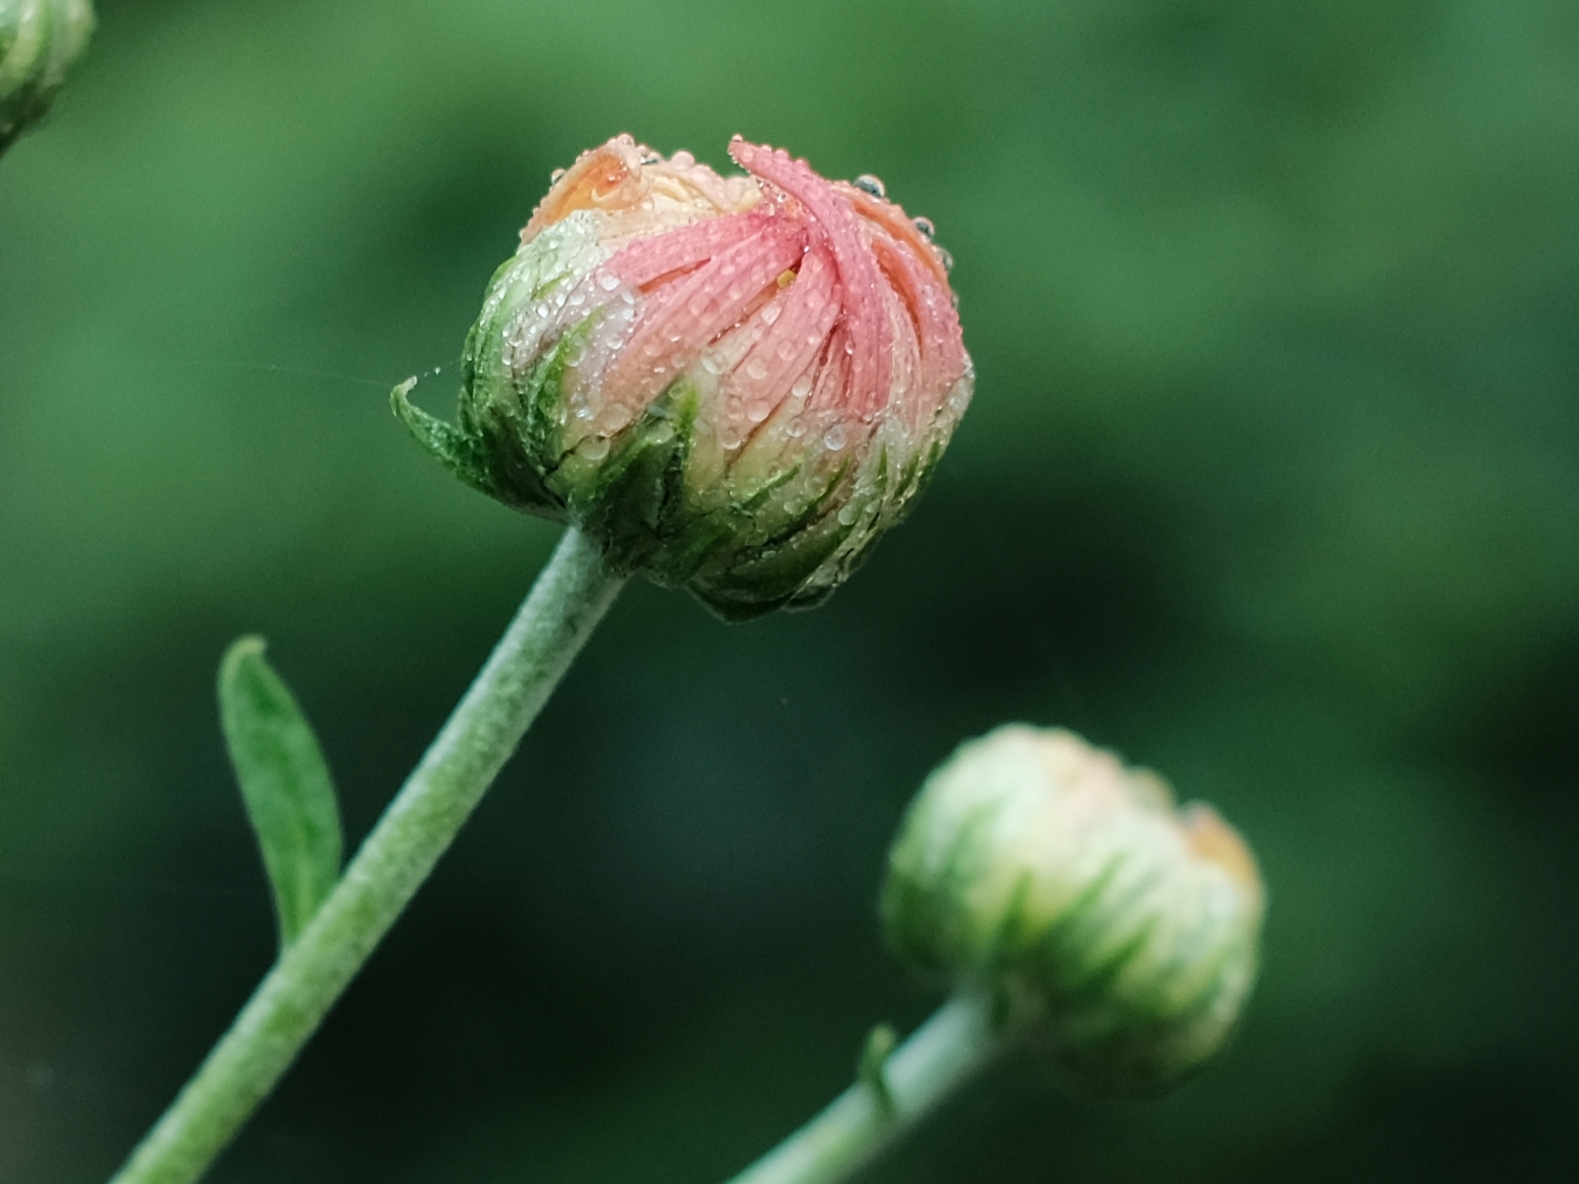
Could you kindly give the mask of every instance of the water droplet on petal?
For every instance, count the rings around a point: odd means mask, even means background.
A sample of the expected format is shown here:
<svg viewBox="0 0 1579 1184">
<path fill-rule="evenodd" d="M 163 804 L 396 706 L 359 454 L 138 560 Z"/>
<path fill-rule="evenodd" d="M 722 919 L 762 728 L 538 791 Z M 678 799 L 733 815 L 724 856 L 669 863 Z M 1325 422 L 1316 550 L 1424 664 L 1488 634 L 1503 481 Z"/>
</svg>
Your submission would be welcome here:
<svg viewBox="0 0 1579 1184">
<path fill-rule="evenodd" d="M 612 292 L 620 286 L 620 281 L 617 275 L 610 271 L 605 270 L 598 273 L 596 281 L 599 288 L 606 292 Z"/>
<path fill-rule="evenodd" d="M 813 382 L 809 376 L 803 376 L 792 385 L 790 392 L 791 396 L 798 400 L 806 398 L 812 390 Z"/>
<path fill-rule="evenodd" d="M 837 519 L 841 525 L 850 526 L 854 524 L 858 515 L 858 510 L 856 505 L 852 501 L 842 506 L 837 515 Z"/>
<path fill-rule="evenodd" d="M 768 362 L 760 357 L 755 357 L 745 367 L 746 374 L 751 378 L 758 381 L 766 378 L 769 372 Z"/>
<path fill-rule="evenodd" d="M 936 231 L 934 223 L 926 217 L 917 217 L 913 219 L 913 224 L 917 232 L 924 238 L 930 242 L 935 237 Z"/>
<path fill-rule="evenodd" d="M 746 410 L 747 418 L 753 423 L 761 423 L 766 420 L 772 409 L 771 401 L 764 399 L 749 402 Z"/>
<path fill-rule="evenodd" d="M 782 312 L 782 307 L 775 303 L 766 305 L 762 310 L 760 315 L 762 320 L 765 324 L 771 325 L 778 319 Z"/>
<path fill-rule="evenodd" d="M 945 272 L 951 272 L 954 266 L 954 258 L 950 252 L 941 247 L 934 247 Z"/>
<path fill-rule="evenodd" d="M 602 460 L 607 457 L 610 447 L 610 442 L 607 437 L 599 436 L 590 436 L 581 442 L 577 449 L 578 453 L 586 459 L 594 462 Z"/>
<path fill-rule="evenodd" d="M 884 183 L 877 176 L 870 174 L 862 174 L 854 179 L 853 186 L 873 196 L 880 198 L 886 198 L 886 189 Z"/>
<path fill-rule="evenodd" d="M 567 170 L 564 168 L 556 168 L 551 171 L 550 178 L 551 185 L 556 183 L 565 176 Z"/>
<path fill-rule="evenodd" d="M 837 423 L 828 428 L 823 438 L 823 444 L 826 449 L 834 452 L 842 450 L 846 445 L 848 438 L 848 433 L 843 424 Z"/>
</svg>

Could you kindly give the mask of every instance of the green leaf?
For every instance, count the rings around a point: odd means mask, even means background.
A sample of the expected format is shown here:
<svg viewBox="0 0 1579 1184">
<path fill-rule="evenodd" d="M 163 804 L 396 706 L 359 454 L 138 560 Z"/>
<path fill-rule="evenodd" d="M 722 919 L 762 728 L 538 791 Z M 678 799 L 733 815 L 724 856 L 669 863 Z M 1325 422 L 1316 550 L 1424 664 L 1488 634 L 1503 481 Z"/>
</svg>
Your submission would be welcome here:
<svg viewBox="0 0 1579 1184">
<path fill-rule="evenodd" d="M 259 637 L 243 637 L 232 644 L 221 662 L 218 686 L 221 720 L 229 753 L 273 890 L 282 949 L 288 946 L 308 923 L 339 877 L 342 837 L 335 790 L 319 744 L 290 691 L 264 658 L 265 642 Z"/>
</svg>

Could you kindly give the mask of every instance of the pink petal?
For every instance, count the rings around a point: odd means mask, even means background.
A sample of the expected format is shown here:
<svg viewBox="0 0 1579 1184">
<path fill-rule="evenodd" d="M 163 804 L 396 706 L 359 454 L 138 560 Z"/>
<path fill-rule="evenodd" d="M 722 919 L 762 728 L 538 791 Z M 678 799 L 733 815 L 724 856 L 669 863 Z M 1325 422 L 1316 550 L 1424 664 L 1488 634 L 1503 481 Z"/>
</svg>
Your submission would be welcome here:
<svg viewBox="0 0 1579 1184">
<path fill-rule="evenodd" d="M 605 266 L 628 285 L 642 288 L 671 273 L 688 270 L 728 249 L 761 233 L 769 219 L 766 215 L 750 213 L 710 218 L 635 241 L 615 253 Z"/>
<path fill-rule="evenodd" d="M 794 383 L 809 371 L 823 351 L 827 336 L 840 310 L 835 296 L 835 272 L 829 250 L 821 245 L 807 254 L 796 279 L 776 300 L 778 316 L 727 377 L 730 392 L 739 396 L 746 408 L 766 404 L 770 413 L 789 393 Z"/>
<path fill-rule="evenodd" d="M 659 299 L 644 309 L 633 336 L 622 350 L 606 378 L 606 385 L 644 403 L 656 397 L 679 373 L 688 368 L 715 339 L 742 318 L 769 286 L 801 257 L 804 247 L 805 229 L 785 218 L 761 218 L 757 232 L 717 255 L 693 271 L 659 289 Z"/>
<path fill-rule="evenodd" d="M 883 281 L 869 247 L 864 243 L 850 201 L 802 161 L 791 159 L 786 151 L 748 143 L 737 136 L 731 141 L 729 153 L 745 169 L 799 201 L 813 217 L 831 247 L 841 282 L 844 323 L 854 348 L 850 361 L 850 386 L 844 404 L 858 416 L 867 417 L 885 406 L 889 392 L 889 351 L 888 328 L 881 309 L 878 285 Z"/>
</svg>

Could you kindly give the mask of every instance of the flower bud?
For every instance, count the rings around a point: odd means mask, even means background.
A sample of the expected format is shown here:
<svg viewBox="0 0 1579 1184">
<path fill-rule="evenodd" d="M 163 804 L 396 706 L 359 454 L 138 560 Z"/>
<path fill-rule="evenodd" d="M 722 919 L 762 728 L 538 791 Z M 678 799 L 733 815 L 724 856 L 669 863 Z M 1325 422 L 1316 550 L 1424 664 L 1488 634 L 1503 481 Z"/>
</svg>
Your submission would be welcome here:
<svg viewBox="0 0 1579 1184">
<path fill-rule="evenodd" d="M 46 112 L 69 69 L 85 47 L 96 20 L 89 0 L 0 0 L 0 151 Z"/>
<path fill-rule="evenodd" d="M 556 180 L 522 233 L 520 250 L 495 275 L 464 354 L 459 430 L 433 421 L 396 394 L 396 410 L 421 440 L 466 481 L 516 508 L 572 523 L 598 539 L 616 565 L 692 591 L 725 618 L 820 602 L 859 564 L 878 535 L 903 517 L 934 467 L 968 401 L 974 379 L 948 282 L 949 257 L 930 242 L 931 224 L 887 201 L 876 179 L 831 183 L 785 152 L 733 139 L 729 152 L 750 175 L 723 177 L 682 151 L 667 160 L 622 135 L 585 154 Z"/>
<path fill-rule="evenodd" d="M 1059 1065 L 1080 1083 L 1108 1091 L 1142 1092 L 1168 1085 L 1203 1065 L 1222 1046 L 1255 980 L 1264 897 L 1254 857 L 1237 833 L 1204 803 L 1175 808 L 1168 785 L 1149 771 L 1131 768 L 1067 731 L 1009 725 L 963 745 L 929 777 L 910 809 L 892 851 L 881 905 L 889 940 L 903 959 L 964 986 L 992 990 L 1002 1001 L 1012 1022 L 1042 1037 Z"/>
</svg>

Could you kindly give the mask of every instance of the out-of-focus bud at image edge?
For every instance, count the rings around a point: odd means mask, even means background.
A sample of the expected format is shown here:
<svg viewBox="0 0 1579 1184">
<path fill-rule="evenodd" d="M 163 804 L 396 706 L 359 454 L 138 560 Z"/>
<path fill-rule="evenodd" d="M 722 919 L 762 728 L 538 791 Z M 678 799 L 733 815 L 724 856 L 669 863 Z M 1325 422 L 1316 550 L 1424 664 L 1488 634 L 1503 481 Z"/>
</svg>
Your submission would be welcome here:
<svg viewBox="0 0 1579 1184">
<path fill-rule="evenodd" d="M 46 113 L 73 64 L 85 49 L 96 20 L 90 0 L 0 0 L 0 153 L 27 128 Z"/>
</svg>

